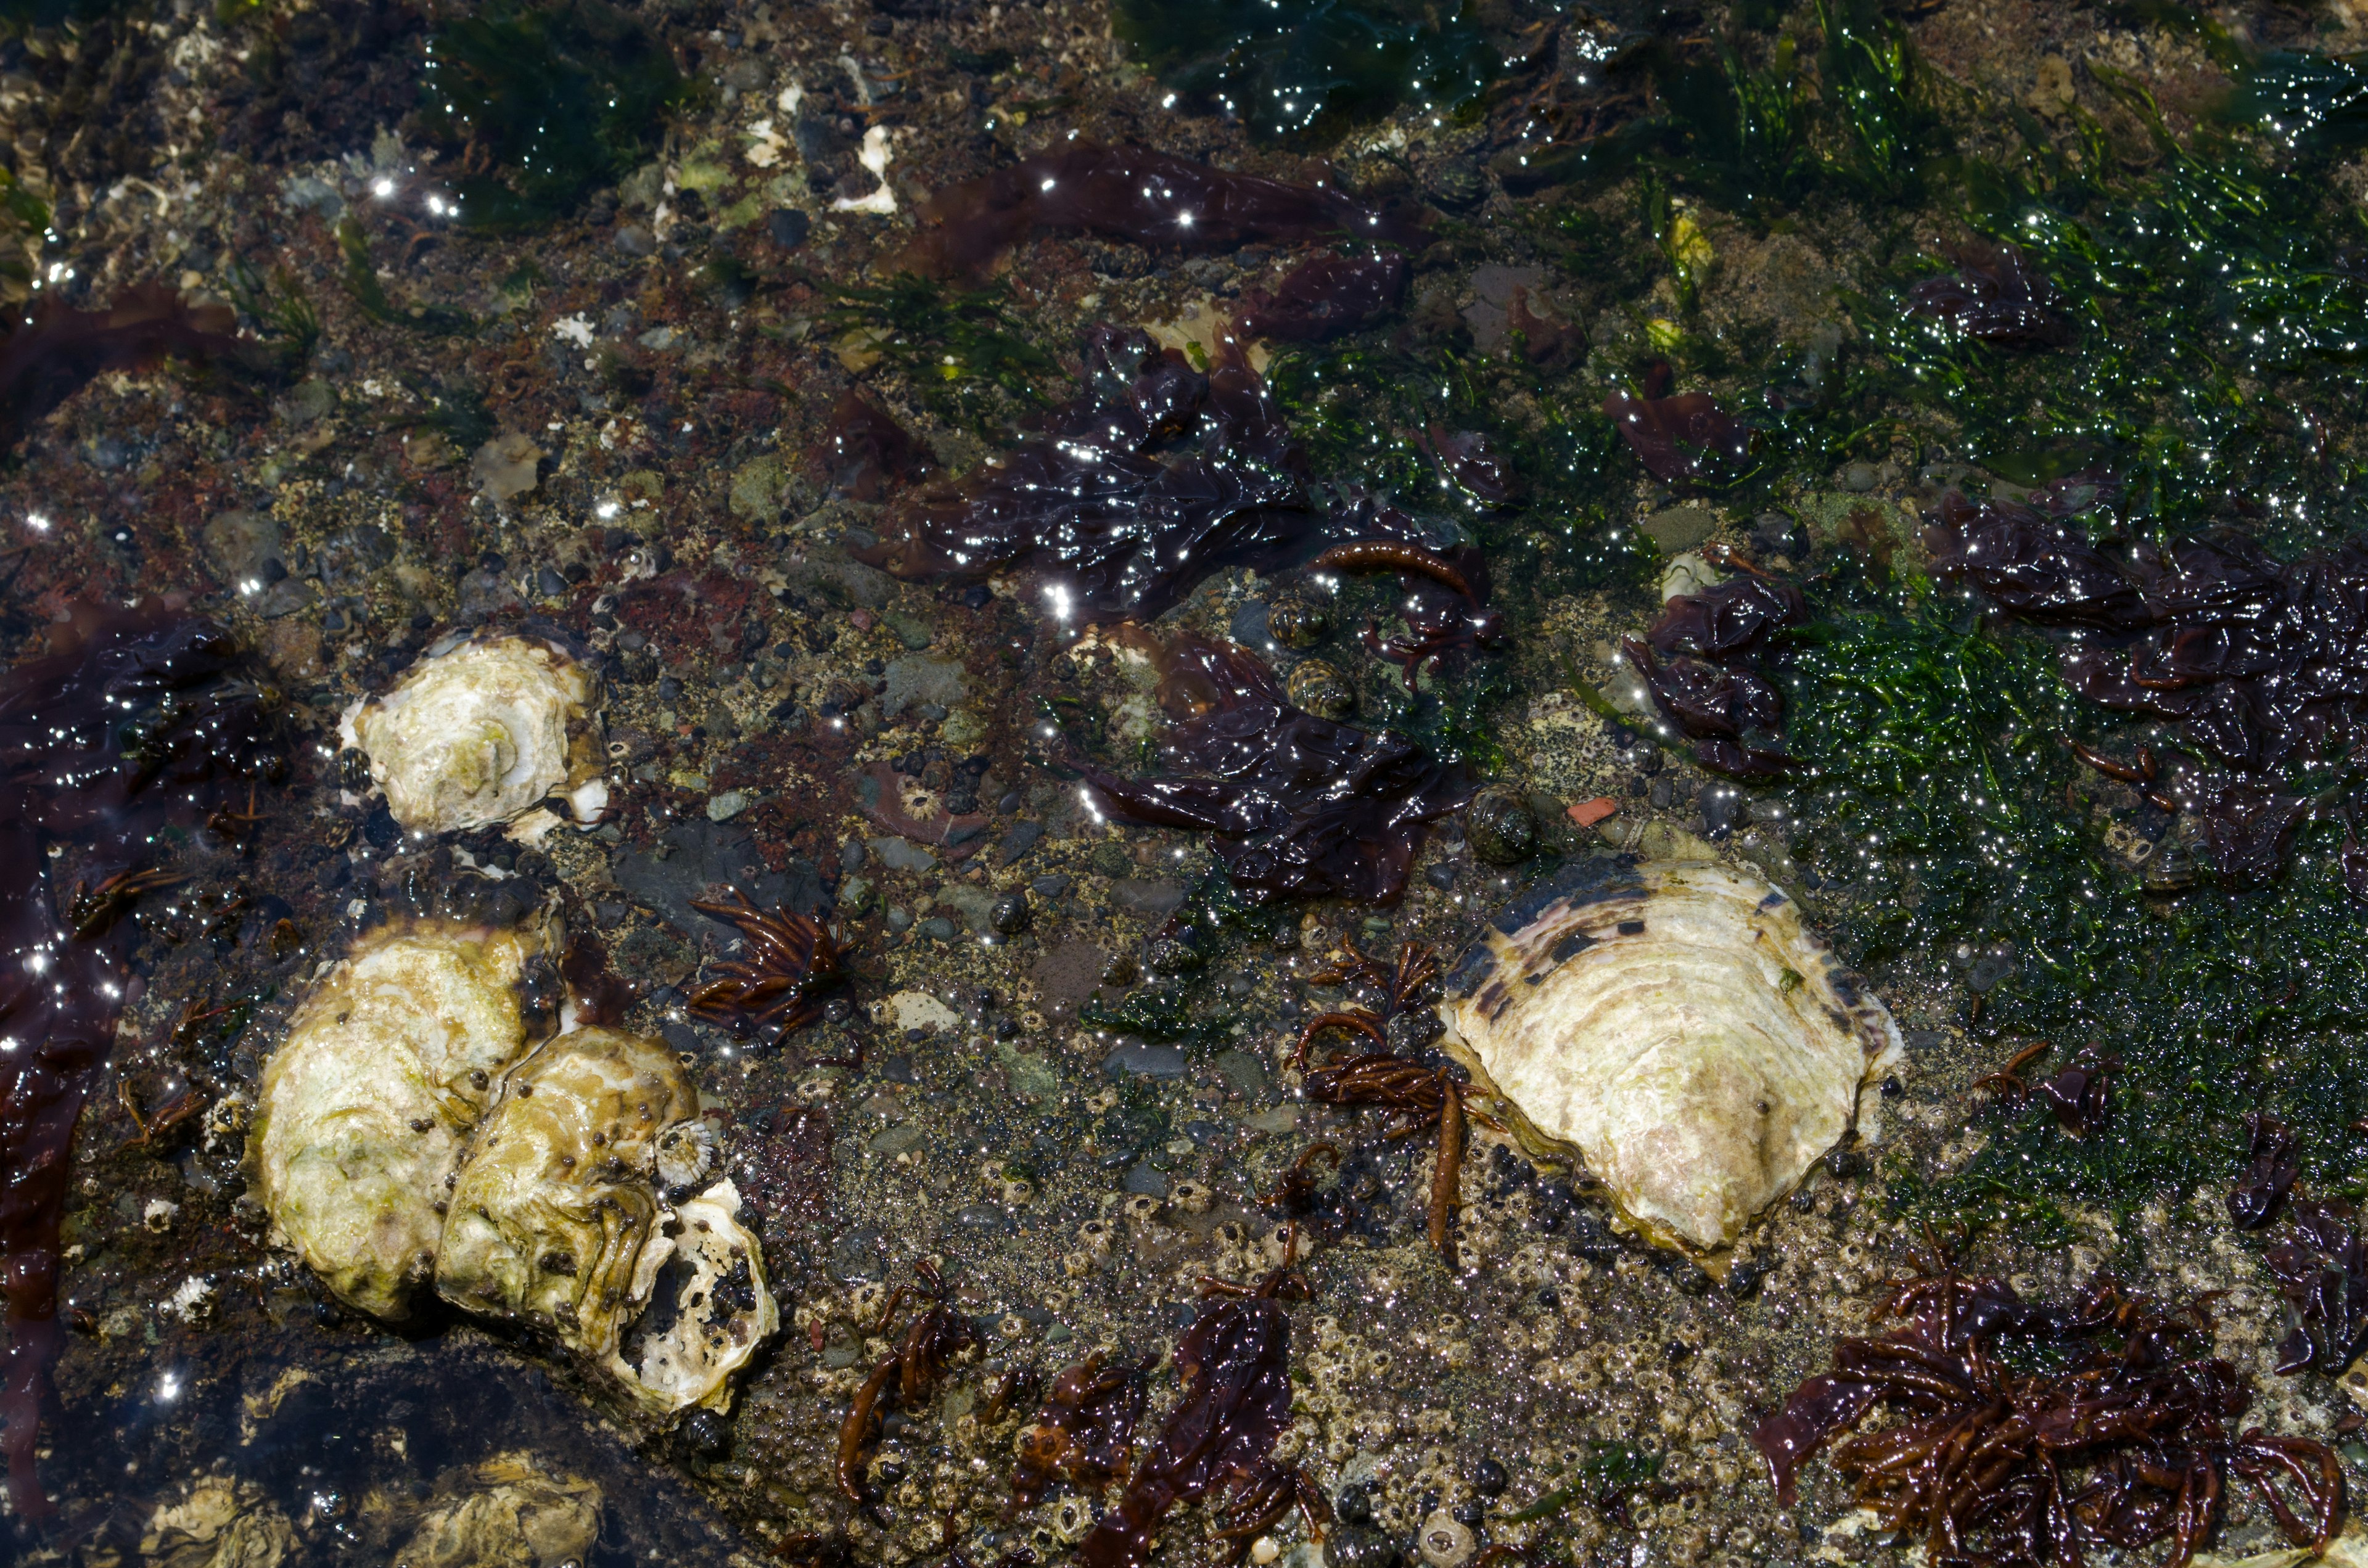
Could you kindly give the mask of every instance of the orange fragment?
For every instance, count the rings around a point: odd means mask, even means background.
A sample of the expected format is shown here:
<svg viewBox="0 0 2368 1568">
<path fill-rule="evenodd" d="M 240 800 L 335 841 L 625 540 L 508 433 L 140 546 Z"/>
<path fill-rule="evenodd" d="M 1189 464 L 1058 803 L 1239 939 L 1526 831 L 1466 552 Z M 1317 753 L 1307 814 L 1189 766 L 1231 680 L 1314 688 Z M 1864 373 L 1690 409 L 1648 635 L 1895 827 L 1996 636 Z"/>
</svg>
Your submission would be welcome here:
<svg viewBox="0 0 2368 1568">
<path fill-rule="evenodd" d="M 1599 797 L 1573 804 L 1567 808 L 1567 815 L 1581 827 L 1591 826 L 1615 814 L 1619 811 L 1618 803 L 1611 797 Z"/>
</svg>

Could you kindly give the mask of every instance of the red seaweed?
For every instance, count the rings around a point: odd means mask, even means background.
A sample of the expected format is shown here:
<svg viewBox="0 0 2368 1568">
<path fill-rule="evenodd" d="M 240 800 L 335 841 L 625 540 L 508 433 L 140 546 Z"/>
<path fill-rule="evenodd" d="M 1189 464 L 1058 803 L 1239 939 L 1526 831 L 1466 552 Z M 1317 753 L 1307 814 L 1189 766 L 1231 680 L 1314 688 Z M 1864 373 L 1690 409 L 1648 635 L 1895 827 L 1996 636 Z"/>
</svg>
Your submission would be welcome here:
<svg viewBox="0 0 2368 1568">
<path fill-rule="evenodd" d="M 819 455 L 834 496 L 875 503 L 899 486 L 925 477 L 935 465 L 928 449 L 904 429 L 869 391 L 853 385 L 841 394 L 833 406 Z"/>
<path fill-rule="evenodd" d="M 1232 173 L 1136 145 L 1106 146 L 1080 141 L 937 192 L 919 206 L 919 233 L 899 265 L 925 276 L 949 278 L 981 275 L 1001 254 L 1037 228 L 1095 233 L 1159 249 L 1208 254 L 1254 243 L 1297 243 L 1338 238 L 1406 245 L 1424 238 L 1419 223 L 1401 213 L 1362 205 L 1336 189 Z"/>
<path fill-rule="evenodd" d="M 2198 817 L 2207 858 L 2225 882 L 2244 887 L 2274 878 L 2311 803 L 2302 793 L 2282 787 L 2274 770 L 2346 753 L 2368 734 L 2368 547 L 2350 542 L 2281 564 L 2250 540 L 2233 535 L 2135 545 L 2110 554 L 2078 529 L 2023 505 L 1973 503 L 1954 494 L 1943 498 L 1930 539 L 1936 575 L 1962 581 L 2021 619 L 2108 633 L 2066 646 L 2061 662 L 2066 682 L 2100 706 L 2177 723 L 2190 743 L 2230 772 L 2189 778 L 2156 794 Z"/>
<path fill-rule="evenodd" d="M 38 301 L 30 319 L 15 327 L 0 344 L 0 452 L 15 448 L 31 426 L 102 372 L 151 370 L 171 357 L 203 362 L 238 350 L 234 313 L 224 306 L 190 306 L 162 282 L 127 288 L 103 311 L 81 311 L 48 296 Z"/>
<path fill-rule="evenodd" d="M 2340 1375 L 2368 1345 L 2368 1247 L 2352 1226 L 2350 1208 L 2298 1199 L 2291 1205 L 2288 1229 L 2263 1252 L 2263 1266 L 2277 1281 L 2289 1312 L 2291 1326 L 2279 1346 L 2276 1370 L 2286 1375 L 2314 1368 L 2329 1376 Z"/>
<path fill-rule="evenodd" d="M 1226 1296 L 1206 1304 L 1176 1347 L 1174 1361 L 1186 1381 L 1182 1399 L 1139 1464 L 1130 1486 L 1077 1548 L 1085 1568 L 1140 1568 L 1149 1558 L 1154 1535 L 1174 1507 L 1222 1490 L 1233 1500 L 1232 1513 L 1241 1521 L 1221 1532 L 1244 1551 L 1256 1532 L 1289 1508 L 1299 1477 L 1272 1460 L 1272 1448 L 1291 1422 L 1291 1387 L 1288 1373 L 1290 1323 L 1281 1299 L 1285 1293 L 1304 1297 L 1305 1286 L 1285 1265 L 1249 1293 Z"/>
<path fill-rule="evenodd" d="M 1623 653 L 1649 687 L 1660 710 L 1696 744 L 1697 761 L 1706 768 L 1746 777 L 1778 777 L 1794 767 L 1775 733 L 1782 719 L 1782 696 L 1757 665 L 1778 632 L 1806 619 L 1805 603 L 1796 586 L 1750 569 L 1700 594 L 1675 596 L 1643 638 L 1623 638 Z"/>
<path fill-rule="evenodd" d="M 1127 821 L 1215 834 L 1214 852 L 1239 886 L 1259 895 L 1338 895 L 1386 904 L 1397 901 L 1429 821 L 1460 807 L 1474 788 L 1461 769 L 1439 763 L 1413 743 L 1389 732 L 1373 733 L 1315 717 L 1291 705 L 1263 665 L 1239 646 L 1186 632 L 1169 645 L 1164 693 L 1187 714 L 1160 746 L 1167 777 L 1125 780 L 1091 763 L 1080 763 L 1080 771 Z"/>
<path fill-rule="evenodd" d="M 1155 619 L 1211 573 L 1235 564 L 1266 569 L 1287 560 L 1326 525 L 1309 506 L 1299 476 L 1303 461 L 1265 388 L 1230 336 L 1206 376 L 1138 330 L 1104 327 L 1086 336 L 1081 395 L 1049 418 L 1043 434 L 956 480 L 923 487 L 901 502 L 882 541 L 858 553 L 905 578 L 974 576 L 1018 565 L 1036 576 L 1057 618 L 1089 621 Z"/>
<path fill-rule="evenodd" d="M 1810 1379 L 1753 1434 L 1782 1502 L 1792 1503 L 1797 1468 L 1830 1442 L 1836 1468 L 1854 1479 L 1856 1501 L 1873 1509 L 1889 1533 L 1920 1539 L 1931 1562 L 2079 1568 L 2088 1549 L 2135 1550 L 2170 1540 L 2165 1568 L 2182 1568 L 2220 1521 L 2228 1478 L 2246 1479 L 2289 1541 L 2323 1551 L 2344 1510 L 2344 1474 L 2332 1450 L 2314 1441 L 2237 1428 L 2252 1397 L 2233 1365 L 2210 1356 L 2211 1321 L 2201 1302 L 2174 1309 L 2100 1280 L 2067 1311 L 2026 1303 L 2005 1283 L 1943 1271 L 1901 1281 L 1873 1315 L 1899 1324 L 1879 1337 L 1846 1337 L 1836 1346 L 1831 1371 Z M 1998 1352 L 2008 1337 L 2043 1345 L 2055 1352 L 2049 1369 L 2022 1371 Z M 1879 1409 L 1891 1417 L 1873 1431 L 1851 1431 Z"/>
<path fill-rule="evenodd" d="M 1131 1465 L 1134 1429 L 1144 1409 L 1150 1358 L 1135 1364 L 1110 1365 L 1105 1351 L 1099 1348 L 1055 1378 L 1030 1425 L 1021 1430 L 1017 1442 L 1017 1463 L 1010 1480 L 1015 1507 L 1033 1506 L 1055 1481 L 1094 1489 L 1125 1477 Z"/>
<path fill-rule="evenodd" d="M 1729 478 L 1748 461 L 1750 432 L 1705 393 L 1668 394 L 1673 371 L 1666 361 L 1656 361 L 1647 368 L 1639 393 L 1618 390 L 1606 396 L 1601 410 L 1650 473 L 1668 483 Z"/>
<path fill-rule="evenodd" d="M 2053 285 L 2032 267 L 2025 254 L 2014 244 L 1976 239 L 1951 248 L 1958 271 L 1918 283 L 1907 292 L 1907 312 L 1948 324 L 1962 335 L 2010 349 L 2032 350 L 2064 347 L 2073 339 L 2072 324 Z"/>
<path fill-rule="evenodd" d="M 2232 1221 L 2239 1229 L 2257 1230 L 2271 1221 L 2299 1176 L 2300 1162 L 2297 1142 L 2292 1131 L 2275 1117 L 2263 1113 L 2248 1113 L 2246 1119 L 2248 1130 L 2247 1166 L 2227 1195 L 2226 1205 Z"/>
<path fill-rule="evenodd" d="M 1255 290 L 1245 294 L 1237 327 L 1243 336 L 1281 341 L 1318 342 L 1368 326 L 1394 310 L 1404 294 L 1409 268 L 1403 255 L 1376 248 L 1349 256 L 1327 252 L 1307 259 L 1284 277 L 1271 292 Z"/>
<path fill-rule="evenodd" d="M 151 872 L 160 829 L 200 824 L 226 796 L 229 781 L 278 777 L 280 766 L 256 689 L 235 677 L 235 652 L 225 631 L 209 620 L 153 611 L 95 612 L 63 650 L 21 665 L 0 679 L 0 1281 L 10 1335 L 0 1387 L 11 1503 L 18 1518 L 40 1519 L 51 1512 L 36 1473 L 35 1450 L 49 1361 L 56 1350 L 60 1227 L 78 1116 L 108 1066 L 136 925 L 85 921 L 79 934 L 65 915 L 80 888 L 126 884 Z"/>
</svg>

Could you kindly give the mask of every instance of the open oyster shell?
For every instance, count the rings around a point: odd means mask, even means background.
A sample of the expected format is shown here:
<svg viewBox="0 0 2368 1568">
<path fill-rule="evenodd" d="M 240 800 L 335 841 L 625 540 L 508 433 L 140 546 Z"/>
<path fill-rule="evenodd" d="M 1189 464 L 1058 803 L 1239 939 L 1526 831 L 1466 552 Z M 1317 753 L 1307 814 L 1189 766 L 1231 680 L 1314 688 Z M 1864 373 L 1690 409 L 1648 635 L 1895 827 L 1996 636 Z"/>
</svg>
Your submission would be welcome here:
<svg viewBox="0 0 2368 1568">
<path fill-rule="evenodd" d="M 757 1244 L 736 1221 L 737 1197 L 727 1185 L 670 1209 L 660 1197 L 661 1163 L 671 1164 L 699 1114 L 698 1096 L 670 1050 L 660 1041 L 595 1027 L 551 1040 L 512 1070 L 460 1169 L 436 1269 L 438 1292 L 459 1307 L 530 1323 L 618 1378 L 636 1402 L 657 1413 L 727 1399 L 727 1380 L 777 1324 Z"/>
<path fill-rule="evenodd" d="M 551 640 L 504 632 L 478 634 L 433 646 L 389 691 L 359 703 L 346 713 L 340 729 L 344 743 L 367 754 L 371 778 L 385 794 L 391 814 L 407 829 L 438 833 L 466 830 L 522 818 L 554 794 L 563 794 L 577 821 L 592 822 L 607 807 L 596 709 L 600 692 L 597 675 L 563 645 Z"/>
<path fill-rule="evenodd" d="M 261 1198 L 287 1241 L 347 1305 L 385 1319 L 404 1317 L 432 1272 L 444 1222 L 438 1205 L 502 1075 L 528 1041 L 530 1028 L 518 987 L 527 965 L 544 951 L 548 930 L 539 920 L 503 931 L 423 920 L 369 933 L 305 997 L 264 1073 L 253 1138 Z"/>
<path fill-rule="evenodd" d="M 1440 1011 L 1449 1028 L 1441 1043 L 1471 1069 L 1481 1088 L 1500 1099 L 1523 1143 L 1542 1158 L 1581 1159 L 1628 1218 L 1656 1241 L 1704 1254 L 1730 1245 L 1752 1217 L 1789 1192 L 1859 1119 L 1861 1095 L 1903 1062 L 1904 1045 L 1890 1015 L 1803 925 L 1797 904 L 1780 891 L 1715 861 L 1645 864 L 1622 857 L 1580 860 L 1499 917 L 1451 976 Z"/>
</svg>

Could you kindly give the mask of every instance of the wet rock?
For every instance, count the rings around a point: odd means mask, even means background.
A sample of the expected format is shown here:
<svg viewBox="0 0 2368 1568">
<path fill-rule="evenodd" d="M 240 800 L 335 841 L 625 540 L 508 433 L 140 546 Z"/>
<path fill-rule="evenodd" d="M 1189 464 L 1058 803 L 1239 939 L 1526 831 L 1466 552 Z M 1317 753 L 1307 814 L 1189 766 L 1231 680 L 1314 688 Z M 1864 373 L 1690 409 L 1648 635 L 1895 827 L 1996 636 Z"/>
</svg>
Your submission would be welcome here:
<svg viewBox="0 0 2368 1568">
<path fill-rule="evenodd" d="M 1269 608 L 1265 601 L 1249 598 L 1237 607 L 1229 623 L 1228 635 L 1236 642 L 1252 649 L 1263 649 L 1270 640 Z"/>
<path fill-rule="evenodd" d="M 918 923 L 916 928 L 918 935 L 938 941 L 950 941 L 959 935 L 961 928 L 951 920 L 943 916 L 932 916 Z"/>
<path fill-rule="evenodd" d="M 1667 508 L 1644 517 L 1637 526 L 1666 556 L 1698 548 L 1714 533 L 1719 520 L 1716 514 L 1705 507 L 1688 506 Z"/>
<path fill-rule="evenodd" d="M 966 883 L 950 882 L 937 892 L 937 903 L 942 908 L 951 908 L 961 915 L 971 931 L 981 934 L 993 928 L 992 917 L 997 900 L 987 889 Z"/>
<path fill-rule="evenodd" d="M 840 546 L 829 544 L 808 545 L 802 555 L 783 567 L 786 593 L 817 599 L 839 608 L 859 608 L 878 611 L 887 604 L 894 581 L 887 573 L 851 559 Z"/>
<path fill-rule="evenodd" d="M 938 864 L 937 857 L 929 850 L 901 837 L 882 837 L 867 841 L 871 854 L 892 871 L 917 873 L 934 870 Z"/>
<path fill-rule="evenodd" d="M 886 688 L 879 699 L 882 718 L 894 719 L 911 706 L 932 703 L 948 708 L 960 702 L 966 693 L 965 670 L 959 661 L 928 658 L 915 653 L 889 663 L 885 671 Z"/>
<path fill-rule="evenodd" d="M 1246 1099 L 1254 1100 L 1263 1097 L 1270 1082 L 1264 1065 L 1255 1054 L 1239 1050 L 1227 1050 L 1217 1054 L 1212 1064 L 1221 1078 Z"/>
<path fill-rule="evenodd" d="M 1186 1074 L 1188 1063 L 1180 1047 L 1126 1040 L 1110 1052 L 1104 1062 L 1104 1071 L 1110 1075 L 1163 1078 L 1180 1078 Z"/>
<path fill-rule="evenodd" d="M 916 651 L 928 647 L 933 638 L 933 630 L 926 620 L 905 612 L 892 609 L 883 614 L 882 620 L 906 648 Z M 959 699 L 947 698 L 933 699 L 949 703 Z"/>
<path fill-rule="evenodd" d="M 1122 877 L 1110 883 L 1110 895 L 1113 906 L 1126 913 L 1151 918 L 1163 918 L 1180 905 L 1186 897 L 1186 891 L 1181 884 L 1168 881 Z"/>
<path fill-rule="evenodd" d="M 641 258 L 655 255 L 657 244 L 651 231 L 640 223 L 628 223 L 616 227 L 612 242 L 620 252 L 631 257 Z"/>
<path fill-rule="evenodd" d="M 1063 874 L 1053 873 L 1034 878 L 1030 884 L 1030 892 L 1038 900 L 1051 902 L 1065 899 L 1072 885 L 1072 879 Z"/>
<path fill-rule="evenodd" d="M 799 861 L 789 875 L 768 869 L 747 830 L 695 819 L 668 827 L 656 847 L 629 850 L 617 858 L 612 872 L 619 886 L 685 933 L 700 933 L 710 928 L 710 919 L 691 907 L 691 900 L 718 897 L 735 887 L 761 909 L 785 904 L 797 914 L 822 914 L 827 899 L 811 865 Z"/>
<path fill-rule="evenodd" d="M 1148 1163 L 1141 1162 L 1130 1168 L 1122 1183 L 1123 1190 L 1133 1195 L 1164 1198 L 1167 1195 L 1168 1182 L 1166 1174 Z"/>
<path fill-rule="evenodd" d="M 808 215 L 795 209 L 775 209 L 767 219 L 767 232 L 774 243 L 785 250 L 795 250 L 803 245 L 811 233 L 812 222 Z"/>
<path fill-rule="evenodd" d="M 1044 830 L 1042 824 L 1032 821 L 1022 821 L 1016 824 L 1004 835 L 996 850 L 998 865 L 1008 867 L 1025 858 L 1042 839 Z"/>
<path fill-rule="evenodd" d="M 278 522 L 266 513 L 244 510 L 219 512 L 202 528 L 202 544 L 209 562 L 235 590 L 249 581 L 260 585 L 265 579 L 268 562 L 277 562 L 283 548 L 282 533 Z"/>
<path fill-rule="evenodd" d="M 279 401 L 277 411 L 283 421 L 299 427 L 313 423 L 333 412 L 336 405 L 336 393 L 327 381 L 313 377 L 300 383 Z"/>
</svg>

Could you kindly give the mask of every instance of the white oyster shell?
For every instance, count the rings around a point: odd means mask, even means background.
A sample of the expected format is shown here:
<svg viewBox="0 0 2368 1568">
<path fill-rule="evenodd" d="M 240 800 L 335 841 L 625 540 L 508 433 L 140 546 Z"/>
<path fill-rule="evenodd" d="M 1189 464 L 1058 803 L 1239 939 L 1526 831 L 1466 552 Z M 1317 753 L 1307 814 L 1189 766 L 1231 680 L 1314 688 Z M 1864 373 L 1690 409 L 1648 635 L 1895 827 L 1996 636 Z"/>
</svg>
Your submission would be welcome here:
<svg viewBox="0 0 2368 1568">
<path fill-rule="evenodd" d="M 346 714 L 340 730 L 345 744 L 361 750 L 393 817 L 407 829 L 438 833 L 466 830 L 520 818 L 560 792 L 580 822 L 597 818 L 608 801 L 595 709 L 599 688 L 595 675 L 558 644 L 536 637 L 484 633 L 429 652 L 390 691 L 359 703 Z"/>
<path fill-rule="evenodd" d="M 736 1222 L 737 1198 L 726 1186 L 669 1210 L 659 1198 L 660 1163 L 689 1142 L 699 1147 L 697 1095 L 672 1051 L 661 1041 L 595 1027 L 553 1038 L 512 1070 L 458 1173 L 436 1269 L 438 1291 L 459 1307 L 531 1323 L 619 1379 L 636 1401 L 657 1413 L 727 1397 L 726 1380 L 777 1324 L 757 1244 Z"/>
<path fill-rule="evenodd" d="M 420 922 L 372 931 L 307 994 L 265 1070 L 252 1140 L 262 1199 L 286 1240 L 346 1303 L 381 1318 L 403 1318 L 431 1272 L 444 1224 L 437 1206 L 502 1074 L 527 1044 L 529 1028 L 518 990 L 523 968 L 545 945 L 539 922 L 504 932 L 439 922 Z"/>
<path fill-rule="evenodd" d="M 1752 1217 L 1789 1192 L 1855 1122 L 1862 1089 L 1878 1083 L 1905 1058 L 1900 1035 L 1889 1014 L 1803 925 L 1796 903 L 1764 882 L 1713 861 L 1639 864 L 1624 857 L 1582 860 L 1500 918 L 1454 971 L 1440 1011 L 1449 1028 L 1443 1042 L 1504 1105 L 1532 1152 L 1566 1158 L 1574 1150 L 1629 1218 L 1653 1238 L 1706 1254 L 1732 1244 Z"/>
</svg>

